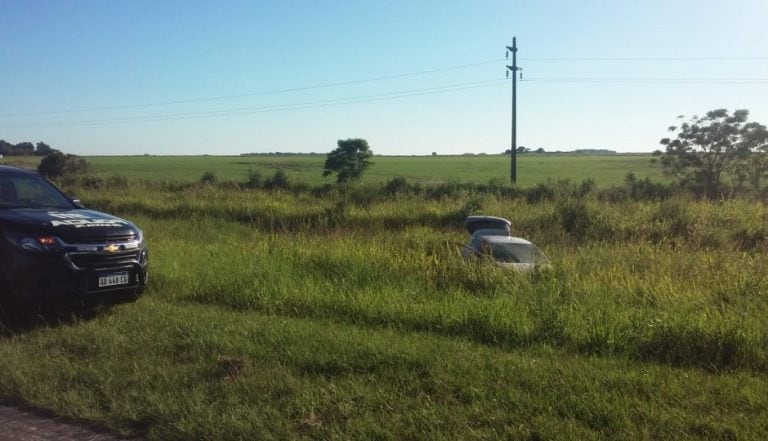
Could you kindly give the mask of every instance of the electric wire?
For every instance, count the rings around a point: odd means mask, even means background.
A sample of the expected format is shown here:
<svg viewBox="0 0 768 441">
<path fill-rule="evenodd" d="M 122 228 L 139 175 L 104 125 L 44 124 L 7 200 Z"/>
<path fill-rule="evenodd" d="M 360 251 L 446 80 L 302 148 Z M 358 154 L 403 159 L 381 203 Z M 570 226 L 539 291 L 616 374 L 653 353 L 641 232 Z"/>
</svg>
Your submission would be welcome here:
<svg viewBox="0 0 768 441">
<path fill-rule="evenodd" d="M 607 77 L 525 77 L 520 80 L 526 82 L 559 82 L 582 83 L 659 83 L 678 84 L 682 83 L 687 84 L 768 84 L 768 78 L 625 78 L 619 77 L 615 78 Z"/>
<path fill-rule="evenodd" d="M 19 123 L 0 123 L 0 127 L 26 127 L 55 126 L 59 127 L 170 121 L 188 119 L 242 115 L 290 110 L 296 110 L 385 100 L 457 91 L 505 82 L 505 80 L 485 80 L 472 82 L 452 84 L 422 89 L 405 90 L 371 95 L 315 101 L 291 103 L 257 107 L 244 107 L 207 111 L 133 116 L 116 118 Z M 505 59 L 494 59 L 439 68 L 347 81 L 306 86 L 210 97 L 204 97 L 170 101 L 127 105 L 121 105 L 50 111 L 0 114 L 3 117 L 35 116 L 144 108 L 193 103 L 220 101 L 244 97 L 272 95 L 357 84 L 435 73 L 497 63 Z M 678 84 L 682 83 L 699 84 L 768 84 L 768 78 L 621 78 L 599 77 L 527 77 L 520 80 L 524 82 L 573 83 L 639 83 Z M 544 57 L 525 58 L 522 61 L 653 61 L 729 61 L 768 60 L 768 57 L 621 57 L 617 58 L 597 57 L 564 57 L 560 58 Z"/>
<path fill-rule="evenodd" d="M 369 78 L 338 82 L 271 90 L 249 92 L 237 94 L 176 100 L 160 102 L 125 105 L 119 105 L 73 109 L 17 113 L 1 113 L 1 117 L 14 116 L 30 116 L 87 112 L 132 109 L 194 103 L 218 101 L 257 96 L 272 95 L 311 90 L 374 82 L 441 72 L 497 63 L 504 60 L 503 58 L 496 59 L 432 69 L 387 75 Z"/>
<path fill-rule="evenodd" d="M 505 84 L 508 80 L 502 79 L 486 80 L 420 89 L 407 90 L 378 94 L 336 99 L 294 103 L 270 106 L 237 108 L 214 111 L 181 113 L 158 115 L 149 115 L 130 117 L 93 120 L 82 120 L 0 124 L 0 127 L 50 127 L 92 126 L 118 124 L 159 122 L 246 115 L 291 110 L 299 110 L 388 100 L 418 96 L 431 95 Z"/>
<path fill-rule="evenodd" d="M 568 62 L 582 62 L 586 61 L 593 62 L 664 62 L 681 61 L 686 62 L 690 61 L 697 62 L 720 61 L 763 61 L 768 60 L 768 56 L 746 56 L 744 57 L 526 57 L 518 59 L 521 62 L 543 62 L 547 61 Z"/>
<path fill-rule="evenodd" d="M 280 94 L 317 89 L 336 87 L 408 77 L 448 71 L 496 63 L 505 60 L 504 58 L 495 59 L 431 69 L 394 74 L 362 79 L 288 88 L 249 92 L 227 95 L 194 98 L 135 104 L 102 106 L 76 109 L 66 109 L 30 112 L 21 112 L 1 113 L 0 116 L 30 116 L 117 110 L 165 106 L 181 104 L 195 103 L 228 100 L 247 97 Z M 569 62 L 595 61 L 600 62 L 624 62 L 641 61 L 654 62 L 677 61 L 745 61 L 768 60 L 768 56 L 748 56 L 746 57 L 592 57 L 530 57 L 522 58 L 520 62 L 541 62 L 546 61 Z"/>
</svg>

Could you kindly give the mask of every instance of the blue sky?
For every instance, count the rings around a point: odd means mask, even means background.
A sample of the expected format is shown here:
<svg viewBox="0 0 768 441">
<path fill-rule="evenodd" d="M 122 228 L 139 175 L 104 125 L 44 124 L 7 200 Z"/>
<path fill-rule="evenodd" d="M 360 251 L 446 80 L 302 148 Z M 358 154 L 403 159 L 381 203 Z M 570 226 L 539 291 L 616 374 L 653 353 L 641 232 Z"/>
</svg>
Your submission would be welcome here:
<svg viewBox="0 0 768 441">
<path fill-rule="evenodd" d="M 718 107 L 750 109 L 752 119 L 768 124 L 768 45 L 764 26 L 768 3 L 763 0 L 728 2 L 706 0 L 600 1 L 272 1 L 84 1 L 0 0 L 0 138 L 13 142 L 42 140 L 67 152 L 82 154 L 229 154 L 273 151 L 328 152 L 340 138 L 363 137 L 378 154 L 452 154 L 502 151 L 510 146 L 510 82 L 505 80 L 504 46 L 517 36 L 524 81 L 518 83 L 518 145 L 549 149 L 606 148 L 621 151 L 654 151 L 677 115 L 699 114 Z"/>
</svg>

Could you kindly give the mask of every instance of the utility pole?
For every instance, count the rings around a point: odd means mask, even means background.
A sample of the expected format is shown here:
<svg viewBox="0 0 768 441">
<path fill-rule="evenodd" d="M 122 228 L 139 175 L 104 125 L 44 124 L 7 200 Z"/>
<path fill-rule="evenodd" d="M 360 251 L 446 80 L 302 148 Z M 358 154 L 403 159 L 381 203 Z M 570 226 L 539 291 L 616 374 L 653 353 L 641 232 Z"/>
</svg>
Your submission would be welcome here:
<svg viewBox="0 0 768 441">
<path fill-rule="evenodd" d="M 512 71 L 512 102 L 511 137 L 511 182 L 516 184 L 517 178 L 517 152 L 516 129 L 516 90 L 517 72 L 523 69 L 517 66 L 516 61 L 517 46 L 516 45 L 516 37 L 513 37 L 513 41 L 512 46 L 506 46 L 507 50 L 507 60 L 511 51 L 512 54 L 512 66 L 507 65 L 506 75 L 509 77 L 509 72 Z"/>
</svg>

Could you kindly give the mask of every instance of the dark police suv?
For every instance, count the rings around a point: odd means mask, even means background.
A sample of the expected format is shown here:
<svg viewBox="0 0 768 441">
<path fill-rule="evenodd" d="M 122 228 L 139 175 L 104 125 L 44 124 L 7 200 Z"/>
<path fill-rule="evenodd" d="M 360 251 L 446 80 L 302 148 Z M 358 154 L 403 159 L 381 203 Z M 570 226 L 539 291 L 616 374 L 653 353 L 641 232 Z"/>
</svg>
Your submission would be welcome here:
<svg viewBox="0 0 768 441">
<path fill-rule="evenodd" d="M 78 200 L 73 200 L 35 172 L 15 167 L 0 165 L 0 301 L 35 305 L 110 304 L 135 300 L 142 292 L 147 280 L 147 248 L 141 230 L 128 221 L 104 213 L 85 209 Z"/>
</svg>

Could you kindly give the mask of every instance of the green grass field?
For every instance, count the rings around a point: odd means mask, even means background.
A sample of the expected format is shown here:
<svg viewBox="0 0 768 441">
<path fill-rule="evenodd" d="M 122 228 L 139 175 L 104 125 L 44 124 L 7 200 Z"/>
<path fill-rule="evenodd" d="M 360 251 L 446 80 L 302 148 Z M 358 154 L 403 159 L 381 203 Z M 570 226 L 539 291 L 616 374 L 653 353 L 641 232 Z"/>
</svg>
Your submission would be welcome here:
<svg viewBox="0 0 768 441">
<path fill-rule="evenodd" d="M 144 229 L 151 248 L 150 290 L 136 303 L 117 307 L 92 317 L 22 329 L 6 329 L 0 348 L 0 396 L 157 440 L 220 439 L 546 439 L 567 440 L 662 439 L 763 440 L 768 434 L 768 257 L 768 207 L 750 200 L 695 201 L 682 197 L 656 202 L 600 200 L 594 191 L 581 197 L 563 193 L 537 203 L 490 193 L 398 194 L 356 199 L 343 191 L 326 193 L 249 190 L 227 185 L 167 185 L 156 180 L 197 181 L 203 169 L 188 165 L 204 158 L 184 158 L 186 174 L 150 177 L 143 183 L 130 171 L 128 180 L 66 181 L 67 189 L 90 206 L 130 218 Z M 512 219 L 514 233 L 534 240 L 552 260 L 552 269 L 525 276 L 481 262 L 464 262 L 457 246 L 467 239 L 460 220 L 468 213 L 488 213 Z M 573 180 L 591 177 L 603 183 L 620 182 L 629 169 L 617 167 L 612 178 L 574 174 Z M 118 162 L 145 158 L 118 158 L 111 169 L 94 161 L 95 171 L 109 175 L 119 171 Z M 237 179 L 238 167 L 214 170 L 223 179 Z M 430 175 L 411 164 L 408 178 Z M 446 163 L 467 158 L 435 158 Z"/>
<path fill-rule="evenodd" d="M 219 180 L 243 181 L 250 170 L 258 172 L 264 177 L 268 177 L 278 169 L 283 169 L 292 180 L 314 185 L 334 182 L 332 177 L 322 178 L 323 156 L 306 156 L 189 156 L 171 157 L 137 156 L 87 157 L 96 173 L 106 175 L 119 174 L 135 178 L 157 181 L 196 181 L 206 172 L 213 172 Z M 543 155 L 527 154 L 518 156 L 518 183 L 522 186 L 528 186 L 549 180 L 568 179 L 579 181 L 590 178 L 601 184 L 614 184 L 622 181 L 627 172 L 631 171 L 641 178 L 648 177 L 658 180 L 663 179 L 659 166 L 651 164 L 651 155 L 646 154 L 599 156 L 547 154 Z M 373 159 L 374 164 L 365 174 L 363 182 L 377 183 L 386 181 L 396 176 L 402 176 L 414 182 L 429 183 L 454 181 L 459 182 L 478 182 L 485 183 L 493 179 L 505 182 L 509 181 L 510 161 L 508 156 L 490 155 L 486 156 L 435 156 L 398 157 L 378 156 Z"/>
</svg>

